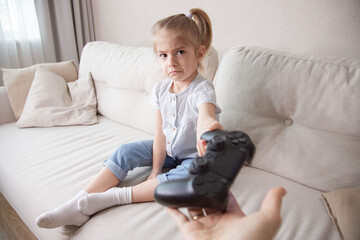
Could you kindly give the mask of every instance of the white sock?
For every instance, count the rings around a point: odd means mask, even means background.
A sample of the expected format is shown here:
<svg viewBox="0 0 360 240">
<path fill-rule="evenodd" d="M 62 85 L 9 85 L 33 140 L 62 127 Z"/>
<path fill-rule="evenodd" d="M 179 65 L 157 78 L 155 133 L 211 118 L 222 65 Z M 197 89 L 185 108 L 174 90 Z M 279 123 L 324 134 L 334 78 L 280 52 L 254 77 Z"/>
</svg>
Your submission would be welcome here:
<svg viewBox="0 0 360 240">
<path fill-rule="evenodd" d="M 41 214 L 36 220 L 37 225 L 42 228 L 54 228 L 66 225 L 73 225 L 80 226 L 84 224 L 90 217 L 81 212 L 78 207 L 78 200 L 82 197 L 87 195 L 88 193 L 84 191 L 80 191 L 74 198 L 64 203 L 53 210 L 45 213 Z"/>
<path fill-rule="evenodd" d="M 118 205 L 128 204 L 132 202 L 132 192 L 131 187 L 122 187 L 124 188 L 113 187 L 104 192 L 100 193 L 92 193 L 82 197 L 78 201 L 78 206 L 82 213 L 87 215 L 91 215 L 98 212 L 102 210 L 113 206 Z"/>
</svg>

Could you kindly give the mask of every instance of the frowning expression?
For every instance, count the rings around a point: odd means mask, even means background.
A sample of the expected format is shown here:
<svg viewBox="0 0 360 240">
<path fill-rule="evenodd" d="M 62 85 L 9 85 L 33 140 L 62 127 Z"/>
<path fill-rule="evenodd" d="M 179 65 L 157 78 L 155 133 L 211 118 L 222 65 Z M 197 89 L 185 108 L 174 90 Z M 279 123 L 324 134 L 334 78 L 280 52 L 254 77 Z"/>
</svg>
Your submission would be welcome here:
<svg viewBox="0 0 360 240">
<path fill-rule="evenodd" d="M 163 73 L 169 78 L 175 81 L 191 82 L 197 74 L 198 64 L 201 60 L 204 54 L 201 48 L 197 50 L 191 45 L 186 43 L 180 39 L 172 37 L 171 35 L 165 31 L 161 31 L 163 32 L 158 33 L 155 39 L 156 52 L 161 61 L 162 69 Z"/>
</svg>

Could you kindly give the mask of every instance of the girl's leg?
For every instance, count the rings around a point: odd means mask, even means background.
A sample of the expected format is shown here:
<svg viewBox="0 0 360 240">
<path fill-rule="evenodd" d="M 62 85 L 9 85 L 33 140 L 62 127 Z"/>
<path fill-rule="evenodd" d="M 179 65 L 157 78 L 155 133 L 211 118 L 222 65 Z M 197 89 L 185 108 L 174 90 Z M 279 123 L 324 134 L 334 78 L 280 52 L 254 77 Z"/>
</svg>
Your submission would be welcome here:
<svg viewBox="0 0 360 240">
<path fill-rule="evenodd" d="M 39 227 L 44 228 L 54 228 L 66 225 L 73 225 L 80 226 L 86 222 L 90 217 L 84 214 L 78 209 L 77 204 L 78 200 L 82 197 L 87 195 L 86 191 L 80 191 L 75 197 L 59 206 L 52 211 L 46 212 L 37 217 L 36 222 Z"/>
<path fill-rule="evenodd" d="M 78 206 L 78 202 L 80 198 L 85 197 L 90 193 L 101 192 L 105 191 L 110 188 L 116 186 L 121 182 L 119 180 L 108 168 L 104 167 L 90 183 L 86 186 L 84 190 L 80 191 L 75 197 L 68 201 L 51 211 L 41 214 L 36 220 L 38 226 L 44 228 L 54 228 L 66 225 L 72 225 L 81 226 L 89 219 L 89 215 L 87 215 L 81 212 Z"/>
<path fill-rule="evenodd" d="M 154 190 L 159 183 L 157 179 L 153 178 L 132 187 L 124 187 L 120 188 L 118 187 L 114 187 L 109 189 L 105 192 L 99 193 L 95 193 L 84 196 L 78 201 L 79 207 L 82 212 L 87 215 L 91 215 L 102 210 L 113 206 L 139 202 L 146 202 L 153 201 Z"/>
<path fill-rule="evenodd" d="M 103 167 L 103 168 L 97 175 L 84 189 L 87 193 L 96 193 L 103 192 L 107 190 L 112 187 L 120 185 L 120 181 L 107 167 Z"/>
<path fill-rule="evenodd" d="M 153 178 L 132 187 L 132 201 L 133 203 L 146 202 L 154 201 L 154 193 L 155 189 L 159 184 L 159 182 L 157 178 Z"/>
<path fill-rule="evenodd" d="M 151 165 L 152 155 L 152 140 L 148 141 L 144 141 L 125 144 L 116 149 L 106 162 L 104 163 L 104 167 L 90 183 L 78 194 L 72 199 L 68 201 L 51 211 L 44 213 L 37 218 L 36 221 L 39 227 L 48 228 L 53 228 L 65 225 L 75 225 L 80 226 L 86 222 L 91 214 L 84 214 L 80 209 L 78 204 L 80 199 L 87 196 L 90 193 L 98 193 L 111 190 L 112 187 L 116 186 L 125 178 L 128 171 L 138 166 Z M 114 194 L 107 194 L 111 197 L 114 197 Z M 130 194 L 126 194 L 131 198 L 131 190 Z M 115 194 L 115 198 L 120 195 Z"/>
<path fill-rule="evenodd" d="M 137 167 L 144 166 L 151 166 L 152 160 L 152 140 L 144 141 L 125 144 L 118 148 L 103 165 L 105 166 L 89 184 L 78 194 L 72 199 L 53 210 L 40 215 L 36 220 L 39 227 L 48 228 L 53 228 L 65 225 L 75 225 L 80 226 L 86 222 L 89 218 L 89 216 L 98 211 L 114 205 L 131 203 L 131 188 L 111 188 L 118 185 L 126 176 L 127 172 Z M 87 209 L 87 200 L 93 198 L 86 198 L 91 194 L 101 194 L 106 198 L 105 205 L 94 208 Z M 89 200 L 94 203 L 100 202 Z M 90 204 L 91 206 L 97 204 Z"/>
</svg>

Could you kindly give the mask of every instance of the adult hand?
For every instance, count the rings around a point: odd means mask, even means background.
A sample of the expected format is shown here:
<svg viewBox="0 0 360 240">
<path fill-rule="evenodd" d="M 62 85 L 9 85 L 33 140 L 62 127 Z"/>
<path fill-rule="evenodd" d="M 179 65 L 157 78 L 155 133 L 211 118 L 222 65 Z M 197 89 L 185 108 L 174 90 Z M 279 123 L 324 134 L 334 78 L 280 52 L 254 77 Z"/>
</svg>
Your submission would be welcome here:
<svg viewBox="0 0 360 240">
<path fill-rule="evenodd" d="M 280 226 L 281 222 L 280 209 L 281 211 L 282 198 L 286 193 L 285 189 L 281 187 L 269 190 L 264 199 L 260 210 L 247 216 L 242 211 L 232 194 L 230 197 L 227 212 L 223 213 L 218 212 L 203 216 L 198 217 L 199 211 L 189 210 L 189 214 L 192 218 L 198 220 L 191 220 L 177 209 L 167 208 L 168 213 L 175 221 L 185 240 L 191 240 L 214 239 L 219 240 L 223 239 L 254 240 L 264 240 L 271 239 L 274 237 Z"/>
</svg>

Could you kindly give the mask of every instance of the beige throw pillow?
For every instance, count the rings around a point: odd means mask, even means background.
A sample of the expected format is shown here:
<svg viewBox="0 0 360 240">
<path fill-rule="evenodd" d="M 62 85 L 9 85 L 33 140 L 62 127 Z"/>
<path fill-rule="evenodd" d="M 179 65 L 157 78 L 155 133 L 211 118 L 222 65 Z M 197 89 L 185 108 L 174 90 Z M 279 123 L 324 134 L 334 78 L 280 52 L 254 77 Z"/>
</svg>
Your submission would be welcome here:
<svg viewBox="0 0 360 240">
<path fill-rule="evenodd" d="M 66 80 L 59 75 L 40 65 L 37 69 L 34 80 L 31 87 L 21 116 L 17 122 L 17 126 L 21 128 L 28 127 L 47 127 L 69 125 L 85 125 L 97 123 L 96 108 L 97 103 L 91 75 L 86 78 L 82 78 L 74 82 L 67 83 Z"/>
<path fill-rule="evenodd" d="M 58 74 L 64 78 L 67 82 L 74 81 L 78 78 L 77 71 L 74 61 L 64 61 L 66 62 L 54 63 L 48 63 L 40 64 L 25 68 L 17 69 L 10 69 L 2 68 L 4 84 L 7 90 L 8 95 L 10 104 L 17 120 L 21 114 L 30 88 L 35 75 L 36 70 L 38 66 L 42 66 Z"/>
<path fill-rule="evenodd" d="M 356 240 L 360 239 L 360 230 L 359 226 L 360 218 L 360 188 L 352 188 L 348 189 L 341 189 L 322 194 L 322 198 L 328 211 L 339 234 L 342 240 Z"/>
</svg>

